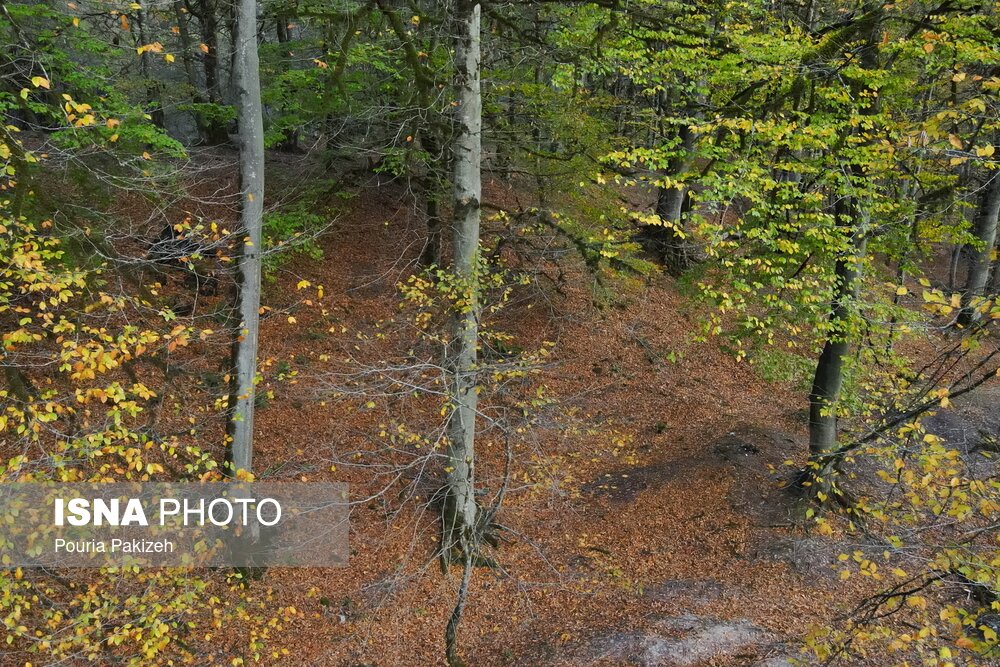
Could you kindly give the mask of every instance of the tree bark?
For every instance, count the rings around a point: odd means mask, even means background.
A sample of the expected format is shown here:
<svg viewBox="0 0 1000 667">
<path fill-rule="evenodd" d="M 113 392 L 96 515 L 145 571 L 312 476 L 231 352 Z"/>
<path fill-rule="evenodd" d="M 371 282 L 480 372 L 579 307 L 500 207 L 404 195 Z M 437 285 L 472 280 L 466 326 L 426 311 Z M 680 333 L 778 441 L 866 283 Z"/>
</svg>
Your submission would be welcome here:
<svg viewBox="0 0 1000 667">
<path fill-rule="evenodd" d="M 210 0 L 200 0 L 198 17 L 201 22 L 205 49 L 203 60 L 206 87 L 210 103 L 217 105 L 223 104 L 219 71 L 218 46 L 219 21 L 216 11 L 216 4 Z M 225 125 L 216 118 L 212 116 L 204 120 L 208 128 L 206 140 L 209 144 L 215 145 L 227 143 L 229 138 Z"/>
<path fill-rule="evenodd" d="M 445 353 L 450 385 L 449 396 L 454 408 L 448 423 L 447 474 L 448 500 L 444 517 L 448 547 L 471 548 L 477 510 L 474 492 L 474 455 L 475 419 L 477 408 L 476 375 L 479 305 L 478 301 L 477 268 L 481 203 L 481 105 L 479 71 L 479 55 L 480 5 L 476 2 L 459 0 L 457 7 L 456 65 L 455 80 L 458 102 L 453 153 L 454 202 L 453 237 L 453 271 L 464 295 L 463 303 L 458 304 L 452 317 L 450 342 Z"/>
<path fill-rule="evenodd" d="M 659 187 L 655 211 L 663 223 L 661 226 L 649 226 L 644 232 L 651 242 L 652 248 L 669 271 L 676 275 L 682 273 L 691 266 L 690 248 L 683 236 L 688 197 L 688 188 L 682 184 L 674 187 Z M 670 159 L 664 174 L 673 181 L 682 177 L 690 162 L 690 156 L 694 146 L 694 135 L 689 126 L 681 124 L 676 131 L 682 153 Z"/>
<path fill-rule="evenodd" d="M 835 283 L 829 318 L 830 330 L 816 367 L 809 399 L 809 448 L 810 460 L 816 465 L 810 474 L 813 491 L 827 491 L 831 483 L 830 472 L 823 463 L 836 448 L 838 431 L 837 411 L 842 391 L 844 375 L 844 361 L 849 351 L 848 326 L 851 305 L 858 298 L 860 281 L 860 263 L 864 256 L 866 243 L 861 229 L 855 220 L 857 213 L 851 203 L 841 203 L 835 208 L 838 221 L 851 216 L 851 249 L 838 257 L 835 264 Z"/>
<path fill-rule="evenodd" d="M 969 249 L 970 253 L 966 285 L 962 297 L 962 307 L 957 321 L 960 326 L 968 326 L 978 320 L 980 315 L 976 306 L 984 296 L 989 278 L 993 250 L 996 243 L 998 220 L 1000 213 L 1000 174 L 993 173 L 989 181 L 982 192 L 974 223 L 974 234 L 980 243 L 979 247 Z"/>
<path fill-rule="evenodd" d="M 447 484 L 443 517 L 442 563 L 447 568 L 453 553 L 459 551 L 467 573 L 477 547 L 476 527 L 478 510 L 475 495 L 475 422 L 477 410 L 477 356 L 479 307 L 478 292 L 478 256 L 481 207 L 482 107 L 480 84 L 480 4 L 474 1 L 458 0 L 456 4 L 455 27 L 455 85 L 457 100 L 453 149 L 453 271 L 463 298 L 455 306 L 452 317 L 451 338 L 446 351 L 446 364 L 452 410 L 447 426 L 446 474 Z M 457 627 L 465 597 L 461 595 L 446 634 L 446 656 L 450 666 L 462 664 L 457 652 Z"/>
<path fill-rule="evenodd" d="M 163 105 L 161 97 L 161 84 L 152 77 L 149 52 L 144 49 L 140 56 L 140 73 L 145 82 L 147 103 L 152 123 L 160 128 L 165 128 L 165 119 Z M 137 27 L 140 47 L 148 44 L 145 26 L 146 22 L 145 12 L 141 9 L 137 9 L 134 18 L 134 22 Z"/>
<path fill-rule="evenodd" d="M 679 274 L 690 268 L 690 259 L 686 240 L 682 236 L 684 229 L 683 217 L 687 198 L 687 187 L 659 187 L 655 212 L 664 224 L 648 229 L 655 245 L 655 250 L 670 273 Z"/>
<path fill-rule="evenodd" d="M 180 0 L 175 0 L 173 6 L 178 26 L 178 33 L 181 45 L 181 56 L 187 80 L 192 92 L 192 99 L 195 104 L 204 104 L 209 101 L 202 92 L 194 67 L 192 49 L 192 42 L 187 18 L 184 3 Z M 196 111 L 193 115 L 197 126 L 200 141 L 208 141 L 212 130 L 203 113 Z"/>
<path fill-rule="evenodd" d="M 275 147 L 276 149 L 287 152 L 296 153 L 300 152 L 299 145 L 300 134 L 298 129 L 293 128 L 286 131 L 284 138 Z M 276 19 L 276 36 L 279 44 L 286 45 L 292 40 L 292 33 L 288 26 L 289 17 L 283 14 L 279 13 Z M 293 66 L 292 59 L 294 55 L 285 45 L 281 50 L 282 67 L 292 70 Z"/>
<path fill-rule="evenodd" d="M 234 475 L 239 470 L 252 471 L 254 407 L 261 281 L 261 242 L 263 219 L 264 173 L 263 115 L 261 102 L 257 40 L 257 0 L 238 0 L 236 27 L 236 87 L 238 106 L 241 200 L 241 225 L 245 238 L 239 263 L 238 302 L 241 321 L 233 346 L 232 393 L 230 403 L 228 462 Z"/>
</svg>

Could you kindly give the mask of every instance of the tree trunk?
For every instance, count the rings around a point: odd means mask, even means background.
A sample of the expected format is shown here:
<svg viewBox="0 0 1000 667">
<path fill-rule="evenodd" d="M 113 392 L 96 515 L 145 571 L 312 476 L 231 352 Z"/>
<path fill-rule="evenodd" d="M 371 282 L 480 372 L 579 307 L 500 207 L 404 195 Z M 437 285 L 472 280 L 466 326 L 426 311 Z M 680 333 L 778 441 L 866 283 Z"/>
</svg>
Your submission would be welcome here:
<svg viewBox="0 0 1000 667">
<path fill-rule="evenodd" d="M 218 27 L 219 23 L 215 3 L 208 0 L 200 0 L 200 20 L 202 25 L 203 37 L 206 49 L 203 60 L 206 87 L 209 101 L 217 106 L 223 104 L 219 71 L 218 48 Z M 208 143 L 214 145 L 226 143 L 229 139 L 225 125 L 212 115 L 205 120 L 208 130 L 206 138 Z"/>
<path fill-rule="evenodd" d="M 437 123 L 430 119 L 433 111 L 435 82 L 433 74 L 422 61 L 414 36 L 403 22 L 398 12 L 385 0 L 376 0 L 377 5 L 403 46 L 405 59 L 412 72 L 419 109 L 412 134 L 419 138 L 420 144 L 429 157 L 425 171 L 413 180 L 424 203 L 427 232 L 427 238 L 418 260 L 418 266 L 424 268 L 441 264 L 442 252 L 442 222 L 439 209 L 439 179 L 434 165 L 442 161 L 440 131 Z"/>
<path fill-rule="evenodd" d="M 996 295 L 1000 290 L 1000 260 L 992 262 L 990 273 L 990 279 L 988 289 L 990 294 Z M 995 245 L 993 253 L 995 257 L 1000 251 L 1000 247 Z"/>
<path fill-rule="evenodd" d="M 175 0 L 173 7 L 178 26 L 178 31 L 181 47 L 181 56 L 187 80 L 192 92 L 192 101 L 197 104 L 205 104 L 208 100 L 202 93 L 198 79 L 195 73 L 192 50 L 192 42 L 184 4 L 181 0 Z M 208 124 L 203 113 L 196 111 L 193 115 L 198 128 L 199 142 L 208 140 L 211 129 Z"/>
<path fill-rule="evenodd" d="M 687 187 L 659 187 L 655 212 L 664 225 L 651 227 L 648 231 L 653 241 L 655 251 L 671 273 L 678 274 L 689 268 L 689 261 L 687 244 L 683 237 L 683 216 L 687 194 Z"/>
<path fill-rule="evenodd" d="M 994 174 L 982 192 L 974 223 L 974 234 L 980 243 L 979 247 L 969 249 L 970 255 L 966 285 L 962 297 L 962 308 L 958 318 L 958 325 L 967 326 L 978 320 L 980 315 L 976 307 L 985 295 L 992 259 L 992 254 L 996 241 L 998 221 L 1000 214 L 1000 174 Z"/>
<path fill-rule="evenodd" d="M 424 268 L 435 266 L 440 266 L 442 259 L 442 243 L 441 232 L 442 222 L 439 210 L 438 194 L 434 190 L 434 183 L 425 183 L 420 186 L 423 191 L 427 232 L 427 238 L 423 249 L 418 260 L 418 265 Z"/>
<path fill-rule="evenodd" d="M 676 276 L 691 267 L 690 249 L 684 237 L 684 215 L 687 209 L 688 189 L 683 184 L 675 187 L 659 187 L 655 211 L 662 222 L 662 226 L 648 226 L 644 233 L 651 243 L 652 251 L 657 254 L 667 269 Z M 694 145 L 694 136 L 689 126 L 681 125 L 677 132 L 683 154 L 675 157 L 670 160 L 664 175 L 673 181 L 681 177 L 687 168 Z"/>
<path fill-rule="evenodd" d="M 474 448 L 477 405 L 478 281 L 478 257 L 481 204 L 482 106 L 480 87 L 480 4 L 474 1 L 457 0 L 455 21 L 455 86 L 457 97 L 453 151 L 454 207 L 453 234 L 453 260 L 455 277 L 464 296 L 453 312 L 451 339 L 445 354 L 452 411 L 447 427 L 446 475 L 447 483 L 443 521 L 442 562 L 447 567 L 454 550 L 460 552 L 465 568 L 469 569 L 477 544 L 476 530 L 477 512 L 474 483 L 475 457 Z M 458 665 L 456 631 L 463 601 L 461 597 L 446 632 L 447 658 L 450 665 Z"/>
<path fill-rule="evenodd" d="M 835 264 L 835 282 L 829 317 L 830 329 L 817 365 L 810 394 L 809 447 L 810 467 L 799 480 L 811 482 L 810 493 L 822 502 L 831 489 L 837 460 L 835 454 L 837 446 L 838 426 L 837 414 L 844 380 L 844 362 L 849 350 L 849 328 L 852 308 L 860 293 L 860 269 L 866 253 L 867 229 L 858 198 L 838 192 L 834 210 L 836 224 L 849 236 L 849 247 L 838 254 Z M 876 46 L 881 36 L 881 22 L 883 14 L 880 10 L 873 13 L 871 19 L 858 25 L 858 31 L 864 34 L 866 46 L 861 55 L 861 64 L 868 69 L 878 69 L 878 52 Z M 850 166 L 851 181 L 859 182 L 869 177 L 860 165 L 854 164 Z M 861 115 L 872 115 L 878 112 L 878 99 L 861 109 Z M 857 95 L 867 88 L 867 83 L 853 80 L 852 87 Z"/>
<path fill-rule="evenodd" d="M 948 279 L 948 287 L 949 291 L 954 291 L 957 287 L 960 262 L 963 252 L 963 246 L 960 244 L 955 244 L 950 255 Z"/>
<path fill-rule="evenodd" d="M 165 128 L 165 119 L 163 105 L 161 97 L 161 84 L 154 79 L 151 72 L 149 51 L 143 50 L 140 56 L 140 73 L 145 82 L 146 90 L 146 98 L 151 120 L 159 128 Z M 146 22 L 145 12 L 141 9 L 137 9 L 134 18 L 134 22 L 137 27 L 140 47 L 148 44 L 145 26 Z"/>
<path fill-rule="evenodd" d="M 830 454 L 836 450 L 838 432 L 837 414 L 843 383 L 844 362 L 849 350 L 847 326 L 850 318 L 850 310 L 859 293 L 860 275 L 860 263 L 865 253 L 866 242 L 858 225 L 854 224 L 852 228 L 851 250 L 838 257 L 835 266 L 835 283 L 829 318 L 830 330 L 816 367 L 809 399 L 809 451 L 813 469 L 809 472 L 814 491 L 828 491 L 831 483 L 829 465 Z M 848 202 L 837 206 L 838 221 L 846 216 L 856 217 L 856 212 Z"/>
<path fill-rule="evenodd" d="M 291 35 L 288 26 L 288 16 L 279 13 L 276 18 L 276 36 L 279 43 L 286 43 L 291 41 Z M 284 54 L 288 55 L 287 50 Z"/>
<path fill-rule="evenodd" d="M 257 39 L 257 0 L 239 0 L 237 9 L 236 70 L 240 157 L 241 225 L 245 238 L 239 263 L 238 301 L 241 323 L 233 344 L 232 390 L 228 431 L 230 439 L 227 456 L 233 474 L 240 470 L 252 470 L 254 406 L 261 278 L 261 242 L 263 218 L 264 180 L 263 116 L 261 103 Z"/>
<path fill-rule="evenodd" d="M 274 148 L 286 152 L 296 153 L 300 152 L 299 145 L 300 134 L 298 129 L 290 129 L 286 131 L 285 137 Z M 276 36 L 279 44 L 285 45 L 289 43 L 292 38 L 291 30 L 288 28 L 289 17 L 283 14 L 279 14 L 276 19 Z M 295 55 L 286 46 L 281 50 L 282 66 L 289 70 L 293 69 L 292 57 Z"/>
</svg>

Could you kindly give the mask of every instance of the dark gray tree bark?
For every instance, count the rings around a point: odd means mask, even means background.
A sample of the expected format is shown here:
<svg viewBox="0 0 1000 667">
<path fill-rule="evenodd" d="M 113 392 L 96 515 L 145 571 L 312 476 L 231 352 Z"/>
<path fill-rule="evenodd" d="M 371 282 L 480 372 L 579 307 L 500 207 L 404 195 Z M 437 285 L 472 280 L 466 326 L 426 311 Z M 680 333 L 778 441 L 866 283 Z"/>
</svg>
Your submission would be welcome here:
<svg viewBox="0 0 1000 667">
<path fill-rule="evenodd" d="M 192 91 L 192 100 L 197 104 L 206 104 L 208 100 L 203 93 L 195 71 L 193 59 L 193 46 L 187 16 L 188 12 L 185 8 L 182 0 L 175 0 L 173 6 L 176 19 L 178 23 L 178 30 L 181 46 L 181 57 L 188 83 Z M 210 124 L 202 113 L 196 111 L 194 115 L 198 130 L 200 141 L 209 141 L 212 131 Z"/>
<path fill-rule="evenodd" d="M 838 425 L 837 412 L 844 381 L 844 364 L 850 348 L 848 328 L 853 304 L 858 299 L 861 277 L 860 266 L 866 251 L 866 241 L 863 230 L 857 220 L 858 212 L 849 200 L 841 200 L 836 208 L 839 224 L 849 225 L 851 235 L 850 250 L 840 255 L 835 262 L 835 283 L 829 318 L 830 329 L 816 367 L 809 397 L 809 451 L 812 468 L 805 477 L 811 484 L 813 493 L 829 491 L 832 480 L 831 465 L 836 462 L 832 456 L 837 447 Z"/>
<path fill-rule="evenodd" d="M 185 0 L 188 11 L 200 20 L 205 49 L 202 57 L 208 101 L 213 104 L 222 105 L 223 101 L 218 52 L 219 34 L 219 20 L 216 3 L 211 0 L 197 0 L 198 8 L 194 9 L 189 0 Z M 214 116 L 209 116 L 201 120 L 206 129 L 204 138 L 206 142 L 213 145 L 226 143 L 229 139 L 227 128 L 224 123 Z"/>
<path fill-rule="evenodd" d="M 993 251 L 996 243 L 998 222 L 1000 215 L 1000 174 L 991 171 L 989 181 L 983 188 L 975 216 L 973 233 L 979 242 L 978 247 L 970 248 L 967 280 L 962 297 L 962 307 L 957 321 L 959 325 L 968 326 L 978 320 L 980 316 L 977 306 L 986 294 L 986 289 L 989 279 Z"/>
</svg>

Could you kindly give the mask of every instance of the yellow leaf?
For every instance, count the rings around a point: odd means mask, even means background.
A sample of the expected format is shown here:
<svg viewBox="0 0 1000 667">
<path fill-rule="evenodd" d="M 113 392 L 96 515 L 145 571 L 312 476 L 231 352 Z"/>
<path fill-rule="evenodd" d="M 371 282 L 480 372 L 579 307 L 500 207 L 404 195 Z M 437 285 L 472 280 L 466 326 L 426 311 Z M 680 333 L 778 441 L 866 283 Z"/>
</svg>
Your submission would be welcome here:
<svg viewBox="0 0 1000 667">
<path fill-rule="evenodd" d="M 171 54 L 165 54 L 164 59 L 167 63 L 172 63 L 175 61 L 175 57 Z"/>
<path fill-rule="evenodd" d="M 148 52 L 159 53 L 163 51 L 163 45 L 159 42 L 154 42 L 149 44 L 144 45 L 137 48 L 137 53 L 141 55 L 142 54 Z"/>
<path fill-rule="evenodd" d="M 963 150 L 963 144 L 960 138 L 954 134 L 950 134 L 948 138 L 950 144 L 955 148 L 959 150 Z"/>
<path fill-rule="evenodd" d="M 903 296 L 909 293 L 905 286 L 899 286 L 896 290 L 896 295 L 899 296 Z"/>
<path fill-rule="evenodd" d="M 50 89 L 50 83 L 48 79 L 44 77 L 40 76 L 32 77 L 31 82 L 35 87 Z"/>
<path fill-rule="evenodd" d="M 295 317 L 293 316 L 288 316 L 287 321 L 291 324 L 295 324 L 297 321 Z"/>
<path fill-rule="evenodd" d="M 994 154 L 995 150 L 994 145 L 986 145 L 981 147 L 977 147 L 975 150 L 977 157 L 990 157 Z"/>
</svg>

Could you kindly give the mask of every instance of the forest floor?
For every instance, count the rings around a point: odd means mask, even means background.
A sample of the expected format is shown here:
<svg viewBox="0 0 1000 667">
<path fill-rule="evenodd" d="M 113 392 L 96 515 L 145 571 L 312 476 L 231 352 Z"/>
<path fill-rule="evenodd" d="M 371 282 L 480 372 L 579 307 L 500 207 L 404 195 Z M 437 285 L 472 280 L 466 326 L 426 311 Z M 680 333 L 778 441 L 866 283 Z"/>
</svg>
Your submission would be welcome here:
<svg viewBox="0 0 1000 667">
<path fill-rule="evenodd" d="M 811 627 L 828 623 L 864 590 L 837 580 L 836 555 L 855 546 L 809 534 L 789 519 L 780 477 L 785 459 L 801 460 L 805 450 L 804 394 L 763 381 L 755 368 L 722 352 L 717 344 L 692 342 L 697 323 L 671 279 L 660 275 L 626 288 L 606 308 L 595 307 L 589 282 L 578 274 L 560 292 L 525 291 L 505 313 L 502 323 L 526 349 L 544 340 L 556 343 L 537 380 L 555 400 L 563 425 L 539 429 L 515 449 L 521 485 L 508 496 L 500 520 L 517 535 L 498 550 L 499 568 L 477 569 L 460 631 L 463 654 L 470 665 L 786 665 Z M 324 259 L 294 258 L 265 290 L 265 303 L 278 311 L 292 307 L 296 319 L 266 317 L 262 327 L 261 358 L 290 360 L 299 373 L 291 382 L 266 381 L 274 396 L 258 412 L 255 468 L 311 480 L 351 481 L 356 499 L 367 490 L 363 470 L 334 469 L 330 462 L 369 445 L 372 430 L 391 415 L 366 413 L 355 399 L 324 397 L 315 380 L 323 366 L 316 361 L 371 342 L 356 335 L 399 313 L 396 283 L 410 274 L 422 234 L 410 200 L 395 188 L 368 187 L 351 200 L 322 241 Z M 352 516 L 351 565 L 339 570 L 271 569 L 262 582 L 282 604 L 293 604 L 301 613 L 273 643 L 291 652 L 280 664 L 390 667 L 442 664 L 444 628 L 454 603 L 460 572 L 442 575 L 433 557 L 436 535 L 432 511 L 413 503 L 397 513 L 385 497 L 358 505 Z M 325 286 L 324 312 L 275 301 L 303 280 Z M 488 195 L 500 199 L 512 193 L 493 182 Z M 500 459 L 485 452 L 483 475 Z M 332 322 L 337 325 L 332 335 L 316 334 Z"/>
</svg>

